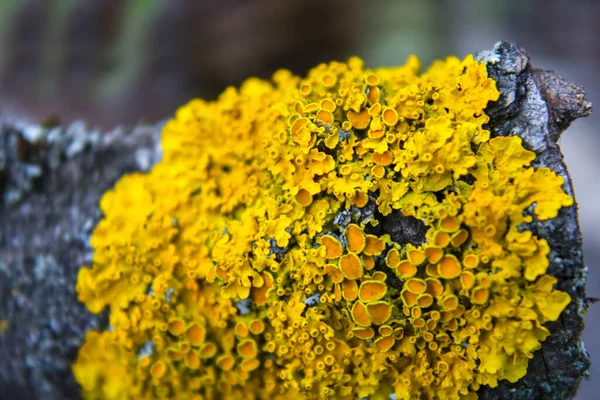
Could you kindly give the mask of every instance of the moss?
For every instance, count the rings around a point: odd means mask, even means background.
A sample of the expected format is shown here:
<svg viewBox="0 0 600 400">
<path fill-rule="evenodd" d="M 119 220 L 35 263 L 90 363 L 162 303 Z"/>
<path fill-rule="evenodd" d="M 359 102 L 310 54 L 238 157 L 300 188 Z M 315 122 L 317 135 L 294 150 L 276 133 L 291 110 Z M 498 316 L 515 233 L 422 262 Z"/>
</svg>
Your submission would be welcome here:
<svg viewBox="0 0 600 400">
<path fill-rule="evenodd" d="M 164 159 L 148 173 L 125 176 L 100 201 L 105 215 L 93 234 L 94 264 L 80 270 L 77 288 L 79 298 L 95 314 L 109 307 L 112 331 L 88 333 L 73 369 L 85 398 L 366 398 L 428 398 L 455 399 L 474 395 L 482 385 L 496 386 L 499 380 L 517 381 L 526 373 L 528 361 L 549 333 L 544 323 L 556 320 L 571 298 L 553 287 L 557 280 L 547 275 L 549 244 L 522 227 L 535 218 L 548 221 L 574 200 L 562 190 L 563 179 L 547 168 L 531 168 L 536 154 L 524 148 L 519 137 L 491 138 L 484 126 L 489 120 L 483 109 L 499 97 L 493 80 L 487 77 L 485 66 L 470 57 L 436 62 L 422 74 L 414 56 L 403 67 L 368 70 L 360 60 L 318 65 L 304 79 L 279 70 L 269 82 L 250 78 L 240 89 L 228 88 L 215 103 L 196 100 L 181 108 L 163 130 Z M 395 212 L 423 227 L 424 239 L 413 243 L 399 242 L 378 225 Z M 152 342 L 152 353 L 141 356 L 140 348 Z"/>
</svg>

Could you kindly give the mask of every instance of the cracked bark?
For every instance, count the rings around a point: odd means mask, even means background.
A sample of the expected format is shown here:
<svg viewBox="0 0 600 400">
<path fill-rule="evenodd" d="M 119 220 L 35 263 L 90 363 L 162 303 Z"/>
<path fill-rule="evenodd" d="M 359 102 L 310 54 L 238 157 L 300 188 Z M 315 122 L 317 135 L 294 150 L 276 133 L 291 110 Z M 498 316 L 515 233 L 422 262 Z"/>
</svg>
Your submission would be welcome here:
<svg viewBox="0 0 600 400">
<path fill-rule="evenodd" d="M 97 207 L 100 196 L 125 173 L 149 169 L 160 157 L 160 126 L 139 126 L 129 130 L 116 129 L 110 132 L 95 132 L 80 124 L 46 129 L 5 118 L 0 120 L 0 320 L 8 320 L 7 329 L 0 337 L 0 399 L 79 399 L 79 390 L 70 369 L 86 330 L 107 327 L 106 315 L 92 315 L 76 300 L 75 285 L 78 268 L 90 260 L 89 236 L 102 215 Z M 585 281 L 586 269 L 583 262 L 582 241 L 576 210 L 574 206 L 561 210 L 557 219 L 550 221 L 535 221 L 527 227 L 548 241 L 551 247 L 549 273 L 559 278 L 558 288 L 569 293 L 573 300 L 558 321 L 547 325 L 551 334 L 529 364 L 527 375 L 516 383 L 502 381 L 497 388 L 482 387 L 478 395 L 483 399 L 561 399 L 574 397 L 582 378 L 588 376 L 589 358 L 580 339 L 583 328 L 582 315 L 586 308 Z M 557 143 L 558 138 L 574 119 L 589 114 L 591 107 L 582 89 L 565 81 L 551 72 L 533 68 L 525 51 L 514 44 L 501 42 L 491 50 L 479 53 L 478 57 L 488 63 L 488 72 L 497 82 L 502 98 L 486 109 L 491 118 L 489 128 L 493 135 L 520 135 L 527 147 L 537 153 L 536 166 L 548 166 L 565 178 L 565 190 L 573 196 L 572 184 Z"/>
</svg>

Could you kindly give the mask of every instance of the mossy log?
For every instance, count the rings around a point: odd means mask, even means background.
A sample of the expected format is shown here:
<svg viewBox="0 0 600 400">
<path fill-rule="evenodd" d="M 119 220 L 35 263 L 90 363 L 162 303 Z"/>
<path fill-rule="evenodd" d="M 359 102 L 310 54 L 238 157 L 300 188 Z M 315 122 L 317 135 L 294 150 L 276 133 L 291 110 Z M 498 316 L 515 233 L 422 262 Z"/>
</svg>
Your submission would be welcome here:
<svg viewBox="0 0 600 400">
<path fill-rule="evenodd" d="M 91 259 L 90 234 L 102 215 L 97 205 L 101 195 L 125 173 L 147 170 L 160 159 L 160 125 L 141 126 L 104 132 L 89 129 L 79 122 L 66 127 L 43 127 L 9 119 L 5 115 L 0 123 L 0 399 L 77 399 L 81 394 L 70 370 L 86 331 L 93 328 L 107 329 L 107 314 L 93 315 L 76 299 L 75 286 L 78 269 Z M 551 248 L 549 273 L 558 278 L 558 289 L 569 293 L 573 300 L 559 320 L 548 325 L 551 334 L 529 364 L 527 375 L 514 384 L 504 381 L 496 388 L 483 387 L 478 395 L 482 399 L 561 399 L 574 397 L 580 382 L 587 375 L 590 362 L 581 340 L 583 325 L 582 315 L 587 307 L 585 289 L 586 268 L 583 259 L 581 235 L 576 205 L 561 210 L 558 218 L 547 222 L 535 220 L 527 228 L 547 240 Z M 582 89 L 565 81 L 553 73 L 533 68 L 526 52 L 515 44 L 500 42 L 492 50 L 480 52 L 477 57 L 487 62 L 489 75 L 496 80 L 501 97 L 486 110 L 490 117 L 489 130 L 496 136 L 518 135 L 523 138 L 525 147 L 537 153 L 536 165 L 549 167 L 565 178 L 565 191 L 573 196 L 572 184 L 557 141 L 573 120 L 589 114 L 592 109 Z M 383 224 L 391 230 L 403 223 L 390 217 Z"/>
</svg>

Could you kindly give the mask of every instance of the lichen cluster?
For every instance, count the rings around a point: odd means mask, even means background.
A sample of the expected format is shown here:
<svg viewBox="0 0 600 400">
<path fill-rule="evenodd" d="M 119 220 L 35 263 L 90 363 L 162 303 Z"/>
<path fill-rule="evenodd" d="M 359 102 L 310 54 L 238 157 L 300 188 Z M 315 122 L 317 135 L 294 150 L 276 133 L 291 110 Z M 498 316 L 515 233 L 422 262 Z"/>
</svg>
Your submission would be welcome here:
<svg viewBox="0 0 600 400">
<path fill-rule="evenodd" d="M 78 297 L 95 314 L 109 307 L 111 330 L 89 332 L 72 369 L 86 399 L 130 399 L 167 398 L 211 399 L 384 398 L 474 398 L 480 385 L 495 386 L 502 378 L 515 382 L 526 373 L 528 361 L 550 332 L 543 325 L 556 319 L 570 301 L 568 294 L 553 289 L 556 279 L 547 274 L 549 245 L 526 228 L 530 222 L 555 218 L 560 209 L 574 202 L 561 188 L 564 180 L 548 168 L 531 168 L 536 153 L 525 149 L 519 137 L 490 137 L 484 108 L 500 96 L 484 65 L 470 57 L 435 62 L 423 75 L 415 56 L 399 68 L 365 69 L 360 59 L 318 65 L 304 79 L 279 70 L 270 81 L 249 79 L 239 89 L 229 88 L 214 103 L 196 99 L 180 109 L 163 130 L 164 159 L 148 173 L 124 176 L 100 201 L 105 216 L 92 234 L 93 266 L 80 269 L 77 286 Z"/>
</svg>

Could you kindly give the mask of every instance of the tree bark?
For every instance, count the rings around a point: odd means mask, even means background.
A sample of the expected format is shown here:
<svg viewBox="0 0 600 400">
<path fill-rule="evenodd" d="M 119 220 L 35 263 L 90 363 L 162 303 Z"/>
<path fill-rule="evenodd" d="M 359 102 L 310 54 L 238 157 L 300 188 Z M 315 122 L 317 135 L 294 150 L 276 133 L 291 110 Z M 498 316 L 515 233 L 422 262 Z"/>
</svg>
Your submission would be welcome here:
<svg viewBox="0 0 600 400">
<path fill-rule="evenodd" d="M 79 399 L 80 391 L 70 367 L 88 329 L 107 329 L 107 314 L 91 315 L 77 299 L 75 288 L 78 269 L 91 260 L 90 234 L 102 216 L 97 201 L 124 174 L 134 171 L 146 171 L 160 159 L 160 124 L 101 132 L 89 129 L 79 122 L 66 127 L 45 128 L 6 118 L 0 118 L 0 399 Z M 583 326 L 582 315 L 587 307 L 585 289 L 586 268 L 583 261 L 582 243 L 576 205 L 561 210 L 558 218 L 550 221 L 533 221 L 528 228 L 548 241 L 551 248 L 549 273 L 558 278 L 558 288 L 569 293 L 573 300 L 557 322 L 547 324 L 551 334 L 529 364 L 527 375 L 514 384 L 504 381 L 496 388 L 483 387 L 479 393 L 481 399 L 563 399 L 575 396 L 580 380 L 587 376 L 590 361 L 581 341 Z M 585 98 L 585 91 L 550 72 L 532 68 L 526 52 L 515 44 L 500 42 L 493 49 L 479 53 L 477 57 L 487 62 L 489 75 L 495 79 L 501 94 L 500 100 L 488 107 L 489 129 L 495 136 L 520 135 L 527 148 L 536 152 L 535 166 L 549 167 L 565 178 L 565 190 L 573 196 L 572 184 L 557 142 L 560 136 L 573 120 L 590 113 L 591 105 Z"/>
</svg>

